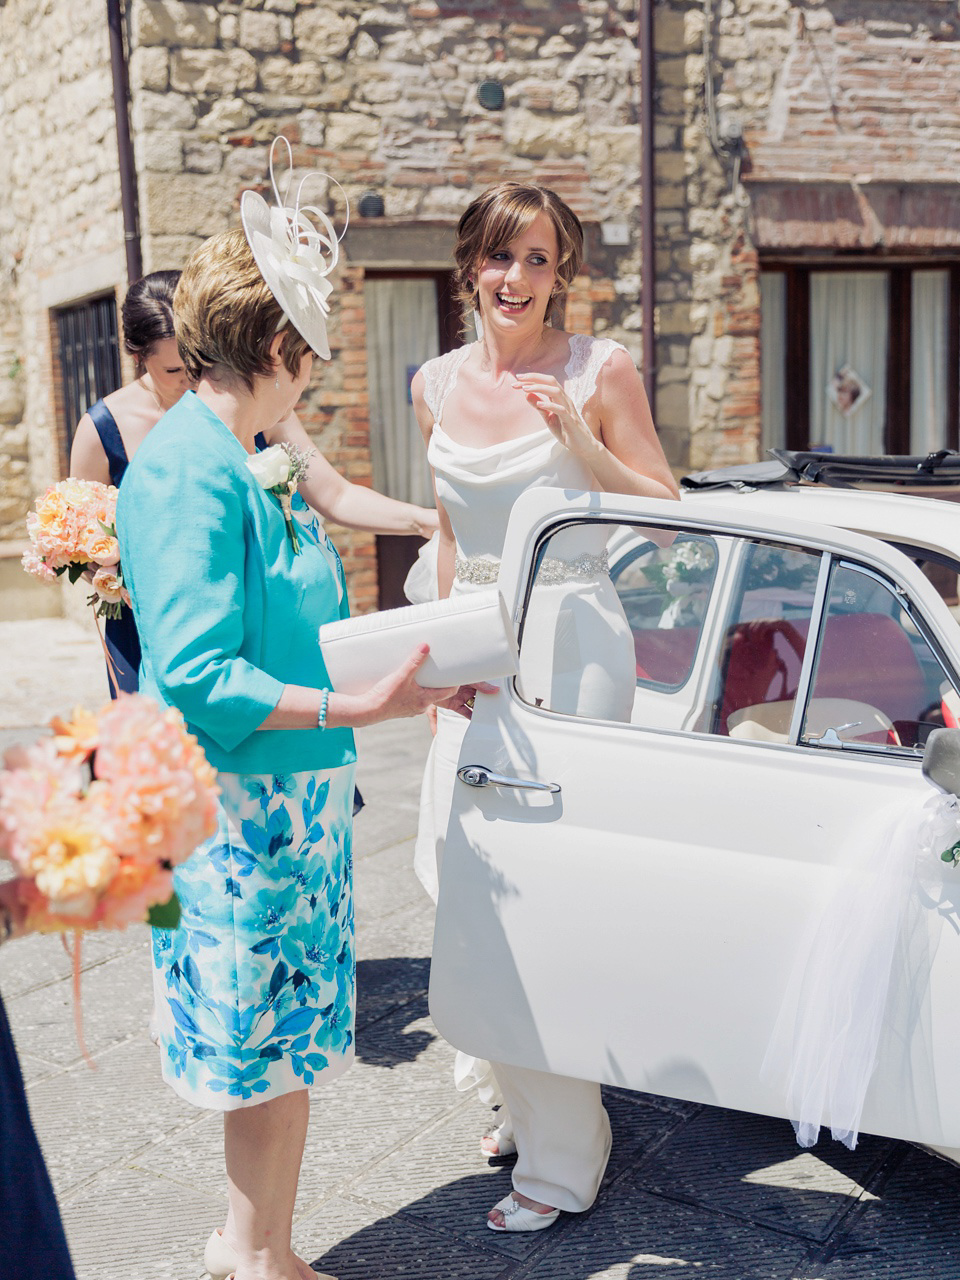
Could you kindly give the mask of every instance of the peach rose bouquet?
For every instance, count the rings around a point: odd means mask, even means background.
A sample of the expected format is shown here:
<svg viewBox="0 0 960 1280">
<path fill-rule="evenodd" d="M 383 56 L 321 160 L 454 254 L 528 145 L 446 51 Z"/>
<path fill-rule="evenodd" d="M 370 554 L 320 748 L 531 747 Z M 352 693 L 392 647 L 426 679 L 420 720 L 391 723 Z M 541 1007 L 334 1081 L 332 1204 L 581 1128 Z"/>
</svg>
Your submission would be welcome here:
<svg viewBox="0 0 960 1280">
<path fill-rule="evenodd" d="M 42 932 L 118 928 L 145 920 L 157 927 L 176 927 L 180 906 L 173 890 L 173 871 L 217 828 L 215 773 L 177 710 L 163 708 L 141 695 L 122 695 L 95 714 L 78 707 L 69 720 L 53 719 L 53 734 L 20 753 L 19 766 L 0 773 L 0 855 L 15 864 L 26 929 Z"/>
<path fill-rule="evenodd" d="M 41 580 L 52 581 L 66 571 L 72 583 L 86 572 L 92 571 L 93 592 L 89 599 L 98 616 L 119 617 L 121 604 L 130 604 L 130 596 L 124 587 L 115 527 L 117 488 L 97 482 L 69 478 L 49 488 L 35 503 L 35 510 L 27 515 L 27 531 L 32 545 L 22 558 L 23 568 Z"/>
</svg>

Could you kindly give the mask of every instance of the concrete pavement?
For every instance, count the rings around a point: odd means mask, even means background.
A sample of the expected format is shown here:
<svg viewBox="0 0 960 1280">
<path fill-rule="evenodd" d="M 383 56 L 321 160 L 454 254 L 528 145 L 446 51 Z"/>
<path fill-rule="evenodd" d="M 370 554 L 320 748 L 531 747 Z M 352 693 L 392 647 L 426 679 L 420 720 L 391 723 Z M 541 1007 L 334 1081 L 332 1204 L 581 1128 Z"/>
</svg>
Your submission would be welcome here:
<svg viewBox="0 0 960 1280">
<path fill-rule="evenodd" d="M 426 1005 L 433 908 L 410 871 L 419 782 L 428 736 L 424 722 L 394 722 L 361 733 L 360 786 L 368 802 L 355 827 L 358 936 L 358 1063 L 340 1082 L 316 1090 L 297 1208 L 295 1247 L 341 1280 L 435 1280 L 645 1280 L 677 1274 L 731 1280 L 960 1280 L 960 1172 L 904 1144 L 865 1137 L 854 1153 L 828 1141 L 801 1153 L 787 1123 L 610 1089 L 606 1096 L 614 1131 L 614 1153 L 602 1193 L 590 1214 L 566 1217 L 546 1233 L 522 1237 L 498 1236 L 484 1228 L 484 1212 L 509 1189 L 509 1169 L 480 1157 L 477 1140 L 491 1117 L 472 1096 L 457 1095 L 450 1081 L 453 1053 L 432 1028 Z M 56 938 L 27 938 L 0 950 L 0 980 L 28 1082 L 32 1110 L 56 1188 L 80 1280 L 198 1280 L 203 1241 L 225 1212 L 221 1119 L 183 1104 L 160 1080 L 157 1052 L 146 1033 L 151 1000 L 146 929 L 87 937 L 83 945 L 83 1012 L 93 1072 L 80 1059 L 73 1028 L 69 960 Z M 106 692 L 96 634 L 67 620 L 0 624 L 0 745 L 34 737 L 47 716 L 83 700 L 95 706 Z"/>
</svg>

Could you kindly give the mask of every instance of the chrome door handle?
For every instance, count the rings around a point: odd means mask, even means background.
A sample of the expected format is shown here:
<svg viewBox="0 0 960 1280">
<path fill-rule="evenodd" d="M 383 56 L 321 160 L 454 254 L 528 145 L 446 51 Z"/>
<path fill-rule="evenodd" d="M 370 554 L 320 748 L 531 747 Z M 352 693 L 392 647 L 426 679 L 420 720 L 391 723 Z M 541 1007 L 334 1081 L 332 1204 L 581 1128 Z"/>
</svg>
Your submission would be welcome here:
<svg viewBox="0 0 960 1280">
<path fill-rule="evenodd" d="M 517 789 L 527 789 L 541 792 L 558 793 L 562 790 L 560 784 L 521 780 L 494 773 L 482 765 L 468 765 L 457 770 L 457 777 L 471 787 L 480 788 L 490 786 Z"/>
</svg>

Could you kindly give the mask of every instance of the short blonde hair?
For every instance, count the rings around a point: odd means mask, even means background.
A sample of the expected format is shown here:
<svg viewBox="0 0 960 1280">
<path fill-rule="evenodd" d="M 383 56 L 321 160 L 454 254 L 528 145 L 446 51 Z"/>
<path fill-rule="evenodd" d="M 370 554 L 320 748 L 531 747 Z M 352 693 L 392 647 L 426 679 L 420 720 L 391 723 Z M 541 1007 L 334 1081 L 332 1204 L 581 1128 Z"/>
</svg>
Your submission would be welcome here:
<svg viewBox="0 0 960 1280">
<path fill-rule="evenodd" d="M 535 184 L 503 182 L 487 190 L 470 204 L 460 219 L 454 256 L 456 261 L 455 284 L 460 302 L 467 314 L 477 306 L 477 286 L 473 277 L 486 256 L 504 247 L 525 231 L 542 212 L 549 216 L 557 235 L 559 254 L 556 270 L 558 286 L 546 317 L 551 323 L 562 325 L 568 288 L 581 268 L 583 260 L 583 230 L 580 221 L 566 203 L 552 190 Z"/>
<path fill-rule="evenodd" d="M 205 371 L 220 365 L 253 390 L 253 378 L 273 376 L 274 368 L 268 351 L 275 335 L 286 325 L 280 354 L 283 365 L 294 378 L 298 375 L 301 361 L 311 347 L 289 322 L 260 274 L 242 228 L 213 235 L 196 250 L 183 269 L 173 300 L 175 336 L 188 377 L 197 381 Z"/>
</svg>

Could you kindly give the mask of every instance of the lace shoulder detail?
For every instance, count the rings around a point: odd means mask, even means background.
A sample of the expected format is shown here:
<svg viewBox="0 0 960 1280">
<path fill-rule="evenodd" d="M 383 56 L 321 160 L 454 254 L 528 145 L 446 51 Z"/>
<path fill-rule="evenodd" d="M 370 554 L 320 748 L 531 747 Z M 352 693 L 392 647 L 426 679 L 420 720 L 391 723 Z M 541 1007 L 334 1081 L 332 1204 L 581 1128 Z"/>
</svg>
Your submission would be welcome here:
<svg viewBox="0 0 960 1280">
<path fill-rule="evenodd" d="M 436 424 L 440 422 L 444 402 L 455 384 L 459 370 L 471 350 L 469 344 L 427 361 L 420 367 L 424 380 L 424 398 Z"/>
<path fill-rule="evenodd" d="M 582 411 L 585 404 L 595 391 L 600 371 L 616 350 L 629 353 L 621 343 L 609 338 L 595 338 L 590 335 L 575 335 L 570 337 L 570 354 L 565 373 L 568 392 L 578 411 Z"/>
</svg>

